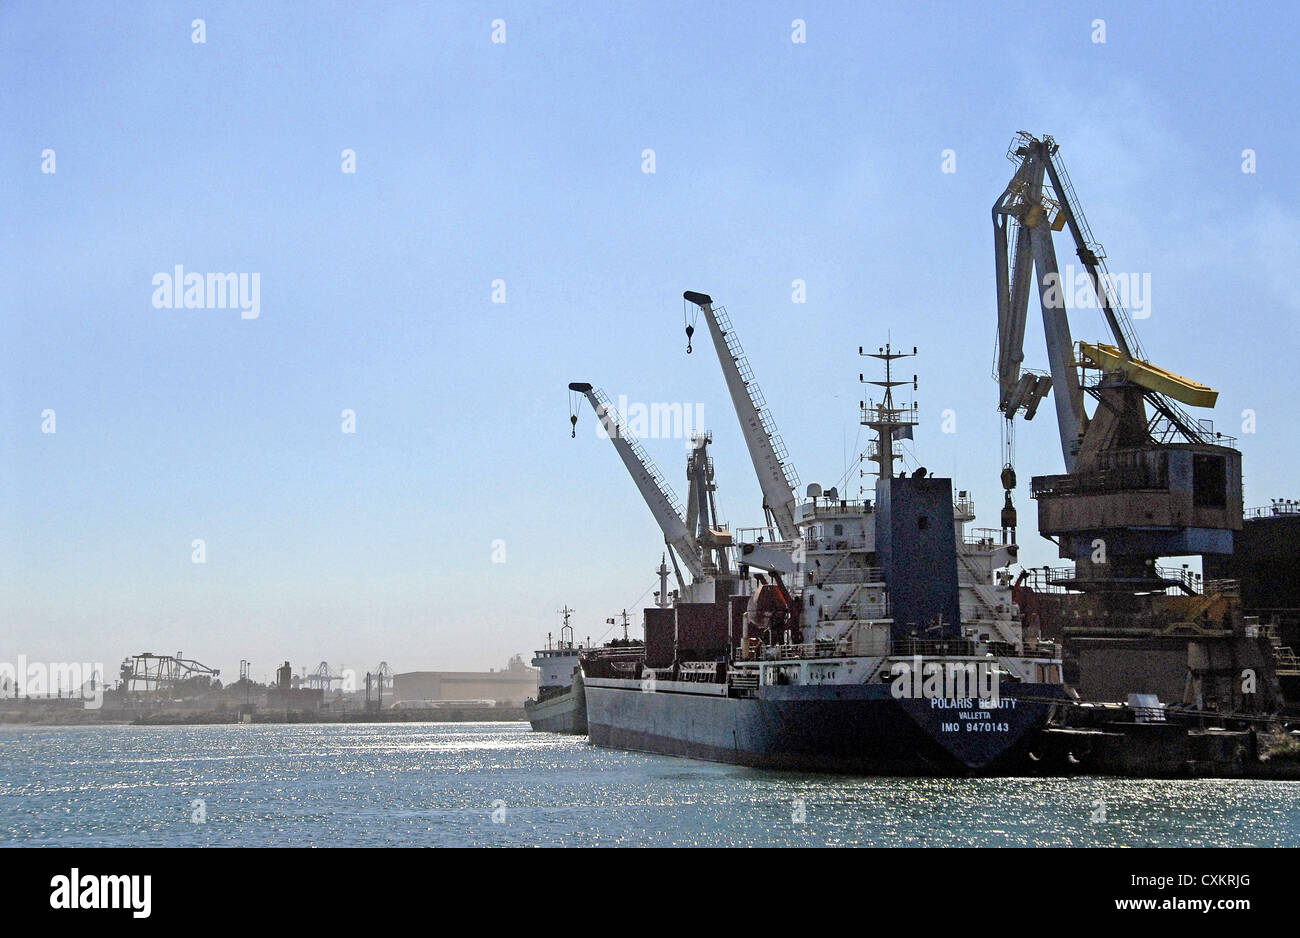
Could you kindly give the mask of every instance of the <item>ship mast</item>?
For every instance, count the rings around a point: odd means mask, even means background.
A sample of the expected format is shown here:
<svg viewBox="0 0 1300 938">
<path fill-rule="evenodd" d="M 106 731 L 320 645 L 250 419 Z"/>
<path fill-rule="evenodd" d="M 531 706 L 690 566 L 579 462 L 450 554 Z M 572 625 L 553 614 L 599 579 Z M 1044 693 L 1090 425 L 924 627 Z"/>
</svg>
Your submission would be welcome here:
<svg viewBox="0 0 1300 938">
<path fill-rule="evenodd" d="M 894 461 L 903 457 L 894 450 L 894 440 L 912 438 L 912 428 L 917 425 L 917 408 L 914 401 L 910 406 L 898 407 L 894 404 L 892 388 L 910 383 L 916 390 L 917 380 L 915 374 L 910 382 L 894 380 L 892 376 L 892 362 L 897 359 L 916 356 L 918 350 L 914 347 L 911 353 L 895 352 L 889 343 L 874 353 L 866 353 L 861 346 L 858 354 L 885 361 L 885 380 L 867 380 L 860 374 L 860 382 L 881 386 L 884 390 L 881 403 L 861 402 L 862 414 L 861 424 L 874 430 L 877 436 L 870 446 L 867 458 L 876 464 L 875 472 L 881 479 L 894 476 Z"/>
<path fill-rule="evenodd" d="M 661 563 L 656 573 L 658 574 L 660 582 L 660 590 L 655 592 L 655 603 L 658 608 L 669 608 L 672 604 L 672 599 L 668 592 L 667 579 L 669 571 L 666 565 L 666 557 L 661 554 Z"/>
<path fill-rule="evenodd" d="M 571 649 L 573 646 L 573 632 L 570 622 L 570 616 L 575 610 L 570 609 L 567 605 L 559 611 L 563 616 L 563 622 L 559 647 L 561 649 Z"/>
</svg>

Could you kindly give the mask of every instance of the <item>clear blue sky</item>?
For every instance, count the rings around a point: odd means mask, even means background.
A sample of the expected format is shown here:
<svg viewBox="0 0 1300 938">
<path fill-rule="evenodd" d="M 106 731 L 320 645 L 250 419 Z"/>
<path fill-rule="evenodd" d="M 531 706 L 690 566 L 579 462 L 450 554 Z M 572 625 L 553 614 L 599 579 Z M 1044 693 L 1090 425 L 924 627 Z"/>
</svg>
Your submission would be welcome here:
<svg viewBox="0 0 1300 938">
<path fill-rule="evenodd" d="M 685 356 L 680 293 L 704 290 L 728 307 L 803 481 L 835 482 L 857 439 L 858 345 L 920 345 L 917 462 L 973 491 L 988 526 L 1000 505 L 991 206 L 1013 171 L 1004 150 L 1017 129 L 1054 134 L 1112 270 L 1152 274 L 1152 316 L 1137 326 L 1154 361 L 1222 389 L 1218 425 L 1239 437 L 1243 409 L 1256 411 L 1259 432 L 1242 437 L 1248 505 L 1300 493 L 1296 420 L 1300 247 L 1293 4 L 831 4 L 799 3 L 104 4 L 10 3 L 0 8 L 0 176 L 4 182 L 0 264 L 0 659 L 119 661 L 127 652 L 185 652 L 235 675 L 241 656 L 263 677 L 278 663 L 485 669 L 534 648 L 567 602 L 582 637 L 651 587 L 662 538 L 589 413 L 570 440 L 566 383 L 585 379 L 632 400 L 700 403 L 714 435 L 722 508 L 733 527 L 759 522 L 759 494 L 706 336 Z M 262 312 L 153 308 L 151 277 L 180 263 L 190 272 L 259 272 Z M 1022 540 L 1033 563 L 1054 558 L 1033 532 L 1027 478 L 1062 465 L 1049 409 L 1019 434 Z M 646 443 L 680 493 L 685 489 L 681 441 Z M 1097 313 L 1075 315 L 1075 338 L 1104 338 Z M 1029 365 L 1046 366 L 1035 312 L 1028 337 Z M 807 281 L 807 304 L 791 303 L 792 280 Z M 342 409 L 356 410 L 357 433 L 340 432 Z M 190 563 L 193 539 L 206 541 L 207 564 Z M 956 411 L 957 433 L 939 432 L 943 409 Z M 340 172 L 343 149 L 356 150 L 357 173 Z M 506 43 L 491 43 L 492 19 L 506 20 Z M 794 18 L 806 20 L 806 44 L 790 42 Z M 1245 148 L 1257 151 L 1258 172 L 1240 171 Z M 193 18 L 206 20 L 206 43 L 191 42 Z M 495 278 L 506 281 L 506 304 L 490 302 Z M 44 410 L 56 411 L 56 434 L 40 432 Z M 41 173 L 43 150 L 56 151 L 56 173 Z M 956 151 L 956 173 L 941 173 L 943 150 Z M 642 173 L 643 149 L 655 149 L 656 173 Z M 1106 20 L 1106 43 L 1092 42 L 1094 18 Z M 505 541 L 506 563 L 491 562 L 495 539 Z"/>
</svg>

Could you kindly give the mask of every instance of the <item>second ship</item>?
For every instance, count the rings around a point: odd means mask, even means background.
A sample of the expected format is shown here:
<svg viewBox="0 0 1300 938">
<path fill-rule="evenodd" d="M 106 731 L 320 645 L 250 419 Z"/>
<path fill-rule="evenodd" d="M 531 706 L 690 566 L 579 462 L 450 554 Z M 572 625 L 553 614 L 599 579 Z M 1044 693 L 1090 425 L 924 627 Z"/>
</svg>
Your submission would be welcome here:
<svg viewBox="0 0 1300 938">
<path fill-rule="evenodd" d="M 551 642 L 549 633 L 546 647 L 536 651 L 531 663 L 539 672 L 538 697 L 524 701 L 525 714 L 533 730 L 586 736 L 588 730 L 585 693 L 579 665 L 580 646 L 575 646 L 570 618 L 573 611 L 566 607 L 562 610 L 563 622 L 558 643 Z"/>
</svg>

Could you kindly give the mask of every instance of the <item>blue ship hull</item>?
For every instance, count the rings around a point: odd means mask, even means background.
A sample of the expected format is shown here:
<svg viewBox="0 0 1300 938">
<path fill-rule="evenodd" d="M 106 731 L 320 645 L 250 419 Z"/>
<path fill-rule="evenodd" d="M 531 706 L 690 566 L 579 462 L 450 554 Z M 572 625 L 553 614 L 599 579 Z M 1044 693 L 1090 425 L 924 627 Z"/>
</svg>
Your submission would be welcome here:
<svg viewBox="0 0 1300 938">
<path fill-rule="evenodd" d="M 1027 773 L 1030 769 L 1029 750 L 1050 716 L 1053 701 L 1063 697 L 1061 685 L 1017 683 L 1003 690 L 999 708 L 981 707 L 978 700 L 896 699 L 885 684 L 766 686 L 743 698 L 710 692 L 643 691 L 636 680 L 587 679 L 588 735 L 597 746 L 648 752 L 756 767 L 869 774 L 950 775 Z"/>
</svg>

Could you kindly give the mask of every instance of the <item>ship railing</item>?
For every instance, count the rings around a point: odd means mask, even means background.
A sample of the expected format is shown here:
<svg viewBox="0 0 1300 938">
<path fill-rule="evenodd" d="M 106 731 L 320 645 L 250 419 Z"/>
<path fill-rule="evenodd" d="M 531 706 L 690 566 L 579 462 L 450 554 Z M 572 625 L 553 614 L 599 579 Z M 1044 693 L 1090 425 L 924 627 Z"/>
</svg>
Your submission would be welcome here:
<svg viewBox="0 0 1300 938">
<path fill-rule="evenodd" d="M 1202 581 L 1202 575 L 1194 573 L 1185 568 L 1179 568 L 1156 566 L 1157 576 L 1166 581 L 1172 581 L 1170 589 L 1176 590 L 1175 595 L 1179 593 L 1188 594 L 1199 594 L 1203 592 Z"/>
<path fill-rule="evenodd" d="M 882 591 L 878 598 L 862 597 L 863 590 L 877 588 L 865 583 L 860 583 L 848 593 L 838 605 L 828 611 L 826 606 L 821 609 L 821 619 L 828 620 L 855 619 L 883 619 L 889 617 L 888 592 Z"/>
<path fill-rule="evenodd" d="M 761 542 L 769 546 L 792 543 L 783 541 L 776 527 L 764 526 L 762 527 L 743 527 L 736 529 L 735 534 L 737 542 L 744 543 L 754 543 Z"/>
<path fill-rule="evenodd" d="M 729 686 L 737 690 L 749 690 L 758 688 L 758 674 L 751 669 L 733 669 L 728 672 L 727 678 Z"/>
<path fill-rule="evenodd" d="M 1015 657 L 1019 656 L 1019 651 L 1013 643 L 995 640 L 990 640 L 982 643 L 984 650 L 996 657 Z"/>
<path fill-rule="evenodd" d="M 637 660 L 645 658 L 645 646 L 631 646 L 591 649 L 586 653 L 591 657 L 602 659 L 618 659 Z"/>
<path fill-rule="evenodd" d="M 1000 529 L 988 528 L 975 528 L 964 534 L 963 540 L 966 545 L 989 549 L 1005 546 L 1005 542 L 1002 537 Z"/>
<path fill-rule="evenodd" d="M 1290 647 L 1280 646 L 1275 649 L 1275 669 L 1277 673 L 1290 675 L 1295 674 L 1300 674 L 1300 661 Z"/>
<path fill-rule="evenodd" d="M 1167 413 L 1154 412 L 1148 424 L 1148 433 L 1159 443 L 1175 442 L 1181 437 L 1191 443 L 1220 446 L 1235 449 L 1238 442 L 1236 438 L 1215 430 L 1214 420 L 1205 418 L 1195 418 L 1168 398 L 1159 401 Z M 1095 381 L 1085 382 L 1085 386 L 1101 385 L 1108 382 L 1114 373 L 1102 372 Z"/>
<path fill-rule="evenodd" d="M 1028 567 L 1023 570 L 1015 582 L 1030 589 L 1036 593 L 1063 594 L 1074 592 L 1056 581 L 1072 579 L 1074 575 L 1074 567 L 1060 567 L 1054 568 L 1047 566 L 1042 567 Z"/>
<path fill-rule="evenodd" d="M 891 614 L 888 603 L 872 602 L 864 600 L 855 600 L 850 598 L 821 617 L 819 621 L 828 622 L 857 622 L 888 619 Z"/>
<path fill-rule="evenodd" d="M 1293 500 L 1282 499 L 1268 506 L 1255 507 L 1247 509 L 1243 515 L 1245 519 L 1251 519 L 1282 516 L 1300 516 L 1300 502 Z"/>
<path fill-rule="evenodd" d="M 688 662 L 679 663 L 677 675 L 677 681 L 709 683 L 720 683 L 725 679 L 726 669 L 725 664 L 716 661 L 700 662 Z"/>
<path fill-rule="evenodd" d="M 974 640 L 953 638 L 938 639 L 903 638 L 892 641 L 892 656 L 976 656 L 976 651 Z"/>
<path fill-rule="evenodd" d="M 771 646 L 762 649 L 762 657 L 771 660 L 784 660 L 811 657 L 809 650 L 814 646 L 810 644 L 787 645 Z"/>
<path fill-rule="evenodd" d="M 779 534 L 774 528 L 740 528 L 735 532 L 734 539 L 737 548 L 747 545 L 760 546 L 774 550 L 794 554 L 802 548 L 806 550 L 808 546 L 807 541 L 802 538 L 786 540 L 781 539 Z M 739 558 L 743 563 L 743 555 Z"/>
<path fill-rule="evenodd" d="M 1060 649 L 1056 647 L 1053 642 L 1040 642 L 1038 646 L 1028 645 L 1018 649 L 1011 645 L 1006 646 L 1009 650 L 1000 656 L 1005 657 L 1027 658 L 1038 659 L 1057 659 L 1061 657 Z"/>
<path fill-rule="evenodd" d="M 1170 595 L 1209 595 L 1215 593 L 1235 595 L 1233 591 L 1239 589 L 1239 580 L 1204 580 L 1201 575 L 1184 568 L 1158 566 L 1153 568 L 1154 578 L 1165 581 L 1165 586 L 1155 588 Z M 1078 575 L 1077 569 L 1071 566 L 1053 567 L 1045 566 L 1024 569 L 1020 584 L 1027 586 L 1035 592 L 1061 594 L 1078 592 L 1073 585 Z"/>
<path fill-rule="evenodd" d="M 1240 596 L 1240 579 L 1221 578 L 1204 580 L 1204 593 L 1209 594 L 1218 594 L 1231 597 Z"/>
<path fill-rule="evenodd" d="M 857 655 L 851 638 L 835 641 L 827 641 L 769 646 L 762 649 L 761 657 L 768 660 L 791 660 L 836 657 L 847 657 Z"/>
<path fill-rule="evenodd" d="M 1085 476 L 1063 475 L 1035 477 L 1031 483 L 1031 497 L 1037 499 L 1043 496 L 1053 497 L 1071 495 L 1102 494 L 1126 491 L 1165 491 L 1168 487 L 1167 478 L 1163 478 L 1144 467 L 1133 467 L 1125 469 L 1091 473 Z"/>
<path fill-rule="evenodd" d="M 818 538 L 806 537 L 804 541 L 805 549 L 809 551 L 828 551 L 861 550 L 871 546 L 866 535 L 849 535 L 847 536 L 830 536 Z"/>
<path fill-rule="evenodd" d="M 807 572 L 809 579 L 819 584 L 881 584 L 885 582 L 883 568 L 876 566 L 864 567 L 850 566 L 844 569 L 837 568 L 824 575 L 820 575 L 815 569 Z"/>
<path fill-rule="evenodd" d="M 848 499 L 818 500 L 814 499 L 803 502 L 802 511 L 805 518 L 827 517 L 849 513 L 856 514 L 865 514 L 873 511 L 873 504 L 872 500 L 856 499 Z"/>
<path fill-rule="evenodd" d="M 1021 647 L 1005 642 L 985 642 L 981 648 L 973 639 L 896 639 L 891 644 L 890 657 L 977 657 L 989 654 L 999 657 L 1053 659 L 1059 657 L 1056 647 L 1047 642 L 1047 647 Z M 777 661 L 839 657 L 857 657 L 863 654 L 853 636 L 837 640 L 763 647 L 758 655 L 760 659 Z M 753 660 L 754 656 L 741 654 L 742 660 Z"/>
<path fill-rule="evenodd" d="M 1128 705 L 1127 708 L 1133 715 L 1135 722 L 1142 723 L 1148 723 L 1167 722 L 1167 711 L 1164 705 L 1152 706 Z"/>
</svg>

